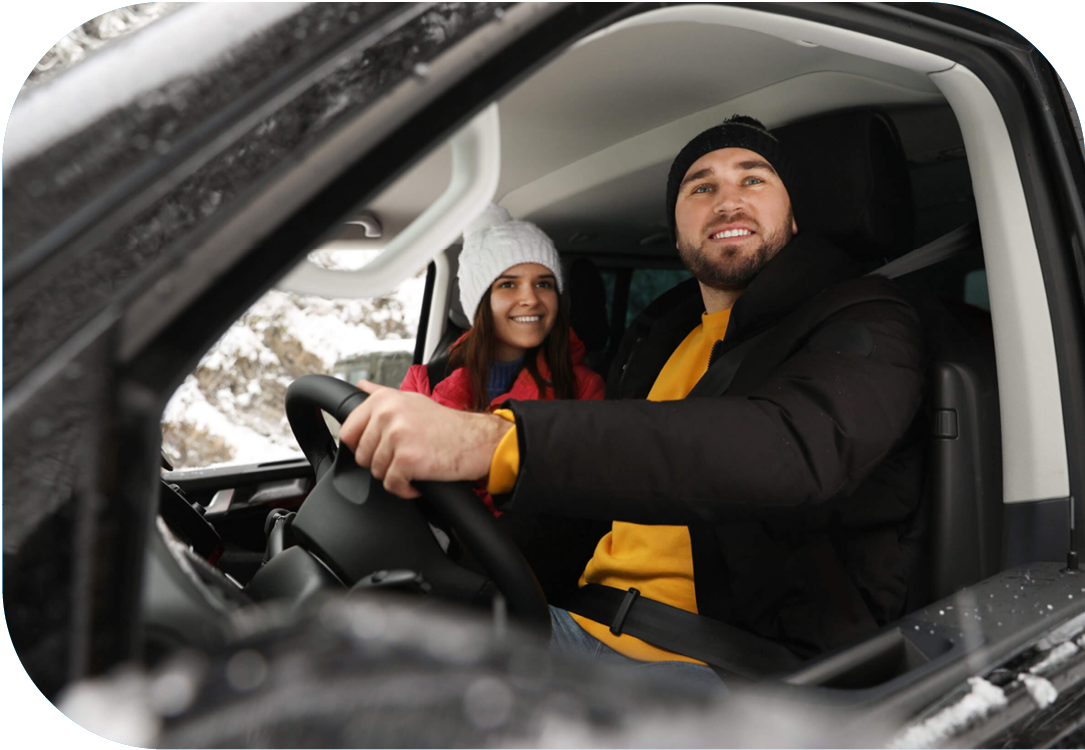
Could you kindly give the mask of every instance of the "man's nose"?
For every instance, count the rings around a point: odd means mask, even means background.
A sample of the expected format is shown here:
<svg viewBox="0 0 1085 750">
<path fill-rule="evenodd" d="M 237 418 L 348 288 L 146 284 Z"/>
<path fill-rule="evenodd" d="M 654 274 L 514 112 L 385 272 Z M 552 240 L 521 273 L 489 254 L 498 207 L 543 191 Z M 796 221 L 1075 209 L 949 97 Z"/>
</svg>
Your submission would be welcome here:
<svg viewBox="0 0 1085 750">
<path fill-rule="evenodd" d="M 718 213 L 730 213 L 743 205 L 743 197 L 741 192 L 737 186 L 727 185 L 721 185 L 717 190 L 716 194 L 717 198 L 713 209 Z"/>
</svg>

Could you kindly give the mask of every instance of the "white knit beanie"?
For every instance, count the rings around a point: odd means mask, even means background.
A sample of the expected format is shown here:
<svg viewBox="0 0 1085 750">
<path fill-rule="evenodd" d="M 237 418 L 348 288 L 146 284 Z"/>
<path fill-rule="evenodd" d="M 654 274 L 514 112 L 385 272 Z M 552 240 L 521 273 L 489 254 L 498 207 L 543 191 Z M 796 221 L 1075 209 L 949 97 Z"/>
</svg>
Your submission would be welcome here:
<svg viewBox="0 0 1085 750">
<path fill-rule="evenodd" d="M 465 314 L 473 322 L 481 299 L 494 280 L 509 268 L 522 263 L 538 263 L 554 273 L 559 294 L 563 285 L 561 262 L 552 240 L 538 227 L 532 223 L 513 220 L 507 209 L 491 203 L 465 230 L 463 248 L 459 257 L 458 277 L 461 301 Z"/>
</svg>

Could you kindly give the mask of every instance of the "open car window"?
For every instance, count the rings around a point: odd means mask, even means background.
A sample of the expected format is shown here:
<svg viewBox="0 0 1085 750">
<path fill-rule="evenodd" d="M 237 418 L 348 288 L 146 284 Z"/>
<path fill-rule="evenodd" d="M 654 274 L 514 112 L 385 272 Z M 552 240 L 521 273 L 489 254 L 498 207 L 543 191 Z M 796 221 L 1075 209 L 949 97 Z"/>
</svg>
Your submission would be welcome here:
<svg viewBox="0 0 1085 750">
<path fill-rule="evenodd" d="M 239 318 L 207 353 L 169 401 L 162 419 L 163 452 L 175 469 L 201 468 L 223 464 L 248 464 L 280 460 L 301 455 L 283 410 L 285 390 L 295 378 L 312 373 L 332 375 L 353 384 L 363 378 L 392 387 L 398 387 L 412 361 L 425 283 L 425 272 L 401 282 L 390 295 L 364 299 L 331 299 L 272 288 Z M 312 254 L 312 260 L 327 268 L 347 270 L 364 264 L 373 253 L 325 249 Z"/>
</svg>

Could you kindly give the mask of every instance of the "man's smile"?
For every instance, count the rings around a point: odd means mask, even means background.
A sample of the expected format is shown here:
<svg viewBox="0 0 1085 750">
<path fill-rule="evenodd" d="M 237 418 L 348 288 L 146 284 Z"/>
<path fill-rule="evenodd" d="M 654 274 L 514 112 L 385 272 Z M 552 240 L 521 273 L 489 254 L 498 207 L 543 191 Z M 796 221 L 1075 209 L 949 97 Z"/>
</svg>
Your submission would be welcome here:
<svg viewBox="0 0 1085 750">
<path fill-rule="evenodd" d="M 760 225 L 755 221 L 744 215 L 734 215 L 727 217 L 718 217 L 716 221 L 711 222 L 705 228 L 705 241 L 727 241 L 726 244 L 733 244 L 759 234 Z"/>
<path fill-rule="evenodd" d="M 731 228 L 719 230 L 709 235 L 708 239 L 715 240 L 719 240 L 737 238 L 742 238 L 751 236 L 756 233 L 749 228 L 743 227 Z"/>
</svg>

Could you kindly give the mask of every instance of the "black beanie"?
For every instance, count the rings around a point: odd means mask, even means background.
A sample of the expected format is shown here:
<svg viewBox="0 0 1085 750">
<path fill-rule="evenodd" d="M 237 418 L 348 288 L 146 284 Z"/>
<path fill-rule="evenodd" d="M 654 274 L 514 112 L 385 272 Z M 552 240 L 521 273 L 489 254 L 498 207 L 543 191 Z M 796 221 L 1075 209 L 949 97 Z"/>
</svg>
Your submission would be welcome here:
<svg viewBox="0 0 1085 750">
<path fill-rule="evenodd" d="M 726 148 L 743 148 L 757 153 L 770 163 L 786 187 L 792 176 L 791 164 L 784 153 L 778 140 L 761 122 L 751 117 L 736 114 L 721 123 L 704 131 L 692 139 L 678 154 L 671 165 L 667 185 L 667 215 L 672 241 L 676 240 L 675 209 L 680 185 L 686 173 L 693 164 L 706 153 Z"/>
</svg>

